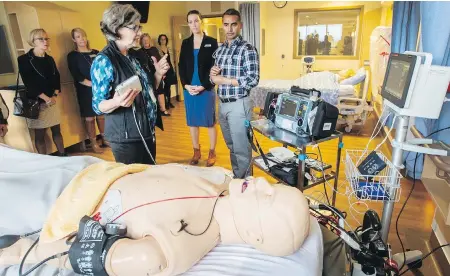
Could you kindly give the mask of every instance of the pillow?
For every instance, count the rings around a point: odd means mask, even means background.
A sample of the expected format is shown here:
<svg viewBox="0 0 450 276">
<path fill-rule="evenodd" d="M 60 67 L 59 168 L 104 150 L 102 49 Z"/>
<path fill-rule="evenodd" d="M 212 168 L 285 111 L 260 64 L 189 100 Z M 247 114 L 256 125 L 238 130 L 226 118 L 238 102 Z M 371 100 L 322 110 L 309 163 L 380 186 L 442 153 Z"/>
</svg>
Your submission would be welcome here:
<svg viewBox="0 0 450 276">
<path fill-rule="evenodd" d="M 361 67 L 356 73 L 354 76 L 348 78 L 341 81 L 340 84 L 347 85 L 355 85 L 360 83 L 365 80 L 366 74 L 366 69 L 365 71 L 364 67 Z"/>
</svg>

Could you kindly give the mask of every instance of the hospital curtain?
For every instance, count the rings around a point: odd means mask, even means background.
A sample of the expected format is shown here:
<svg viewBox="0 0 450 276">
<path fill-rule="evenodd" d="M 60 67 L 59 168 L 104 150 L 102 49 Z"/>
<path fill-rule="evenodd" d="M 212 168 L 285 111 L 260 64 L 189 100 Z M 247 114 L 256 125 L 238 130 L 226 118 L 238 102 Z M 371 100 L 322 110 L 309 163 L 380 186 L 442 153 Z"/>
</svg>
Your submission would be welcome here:
<svg viewBox="0 0 450 276">
<path fill-rule="evenodd" d="M 399 2 L 395 1 L 393 11 L 393 23 L 391 52 L 401 53 L 405 51 L 416 51 L 420 26 L 420 38 L 418 51 L 427 52 L 433 54 L 433 64 L 437 65 L 450 66 L 450 24 L 447 24 L 450 11 L 450 2 L 423 1 L 417 2 Z M 450 126 L 450 102 L 444 104 L 439 120 L 429 120 L 422 118 L 415 118 L 414 124 L 420 132 L 425 136 L 438 129 Z M 413 176 L 415 153 L 405 153 L 407 174 L 412 177 L 420 178 L 423 168 L 423 156 L 418 157 L 416 167 L 416 174 Z M 443 140 L 449 144 L 450 136 L 448 132 L 441 132 L 432 138 Z M 430 90 L 430 95 L 434 92 Z"/>
<path fill-rule="evenodd" d="M 450 66 L 450 25 L 448 17 L 450 14 L 450 2 L 424 1 L 420 3 L 421 28 L 420 43 L 421 47 L 420 51 L 431 53 L 433 56 L 433 65 Z M 426 136 L 435 131 L 450 126 L 450 102 L 446 101 L 443 106 L 438 120 L 433 120 L 421 118 L 416 118 L 415 123 L 418 130 Z M 431 137 L 434 139 L 440 140 L 448 144 L 450 143 L 450 131 L 446 130 L 435 134 Z M 434 91 L 429 91 L 431 95 Z M 422 165 L 420 168 L 420 173 L 422 170 Z"/>
<path fill-rule="evenodd" d="M 405 51 L 415 51 L 416 49 L 420 20 L 420 2 L 402 1 L 394 1 L 393 11 L 393 15 L 391 47 L 391 52 L 396 53 L 401 53 Z"/>
<path fill-rule="evenodd" d="M 259 54 L 260 50 L 260 3 L 241 3 L 240 6 L 240 10 L 242 22 L 243 23 L 242 34 L 243 39 L 247 41 L 254 46 L 255 46 Z"/>
</svg>

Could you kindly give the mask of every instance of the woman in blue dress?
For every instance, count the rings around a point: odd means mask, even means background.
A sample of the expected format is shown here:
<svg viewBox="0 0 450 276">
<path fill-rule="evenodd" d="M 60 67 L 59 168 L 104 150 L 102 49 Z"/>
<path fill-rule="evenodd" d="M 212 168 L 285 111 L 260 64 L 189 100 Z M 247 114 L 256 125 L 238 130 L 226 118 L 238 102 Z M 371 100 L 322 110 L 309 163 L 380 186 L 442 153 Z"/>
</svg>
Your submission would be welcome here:
<svg viewBox="0 0 450 276">
<path fill-rule="evenodd" d="M 184 96 L 186 112 L 187 124 L 190 128 L 190 132 L 194 151 L 194 155 L 190 162 L 191 165 L 196 165 L 201 158 L 201 154 L 199 140 L 199 128 L 204 127 L 208 128 L 210 143 L 210 148 L 206 166 L 214 166 L 216 159 L 215 149 L 217 138 L 215 107 L 215 102 L 216 96 L 213 85 L 210 80 L 209 72 L 214 63 L 213 54 L 218 47 L 217 40 L 204 34 L 202 26 L 202 16 L 198 11 L 193 10 L 187 13 L 187 22 L 193 35 L 183 41 L 180 53 L 179 70 L 180 80 L 184 88 Z"/>
</svg>

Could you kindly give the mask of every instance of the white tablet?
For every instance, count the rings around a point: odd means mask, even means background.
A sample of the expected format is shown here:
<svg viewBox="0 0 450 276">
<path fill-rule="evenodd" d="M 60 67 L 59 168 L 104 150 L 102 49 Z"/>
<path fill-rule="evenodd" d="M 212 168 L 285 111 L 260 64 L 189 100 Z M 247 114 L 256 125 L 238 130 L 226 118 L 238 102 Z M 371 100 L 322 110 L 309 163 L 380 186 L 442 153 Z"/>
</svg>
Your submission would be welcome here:
<svg viewBox="0 0 450 276">
<path fill-rule="evenodd" d="M 139 77 L 136 75 L 133 76 L 121 83 L 117 86 L 115 91 L 120 95 L 121 95 L 126 91 L 131 88 L 131 89 L 135 89 L 139 91 L 140 93 L 142 90 L 142 86 Z"/>
</svg>

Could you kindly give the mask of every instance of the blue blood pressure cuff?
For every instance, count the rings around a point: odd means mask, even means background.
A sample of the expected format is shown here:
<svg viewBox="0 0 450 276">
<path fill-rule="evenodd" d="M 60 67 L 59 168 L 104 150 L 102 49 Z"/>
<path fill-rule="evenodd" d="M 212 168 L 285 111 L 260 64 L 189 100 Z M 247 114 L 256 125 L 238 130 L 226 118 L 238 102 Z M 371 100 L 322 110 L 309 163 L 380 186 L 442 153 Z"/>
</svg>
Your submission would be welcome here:
<svg viewBox="0 0 450 276">
<path fill-rule="evenodd" d="M 105 269 L 105 261 L 107 253 L 113 244 L 115 242 L 124 236 L 112 235 L 108 235 L 101 224 L 97 221 L 88 216 L 84 216 L 79 223 L 79 229 L 75 239 L 69 250 L 69 259 L 74 272 L 81 275 L 108 276 L 108 275 Z"/>
</svg>

